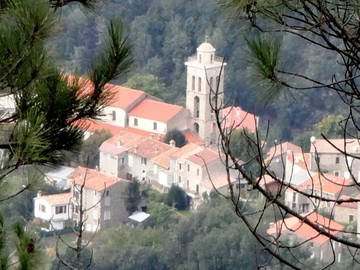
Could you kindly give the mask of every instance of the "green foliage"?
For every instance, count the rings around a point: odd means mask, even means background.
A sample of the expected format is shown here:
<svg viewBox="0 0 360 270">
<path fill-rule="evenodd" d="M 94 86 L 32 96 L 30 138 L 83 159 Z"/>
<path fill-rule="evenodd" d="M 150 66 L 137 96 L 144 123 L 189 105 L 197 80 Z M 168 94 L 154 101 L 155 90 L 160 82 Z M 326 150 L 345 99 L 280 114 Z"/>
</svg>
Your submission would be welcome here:
<svg viewBox="0 0 360 270">
<path fill-rule="evenodd" d="M 129 214 L 131 214 L 136 211 L 138 210 L 138 206 L 141 200 L 140 185 L 139 181 L 135 180 L 132 180 L 129 184 L 127 188 L 127 193 L 126 208 Z"/>
<path fill-rule="evenodd" d="M 172 185 L 170 188 L 166 198 L 165 203 L 169 206 L 174 207 L 179 210 L 184 210 L 188 208 L 189 207 L 188 202 L 187 196 L 184 190 L 178 186 L 176 185 Z"/>
<path fill-rule="evenodd" d="M 166 194 L 164 193 L 162 193 L 156 190 L 151 189 L 147 191 L 147 195 L 149 200 L 149 202 L 161 203 L 165 202 L 166 196 Z"/>
<path fill-rule="evenodd" d="M 272 36 L 265 35 L 263 36 L 259 36 L 252 39 L 248 40 L 248 47 L 252 56 L 252 60 L 251 65 L 253 66 L 254 72 L 253 76 L 259 81 L 263 84 L 261 88 L 265 88 L 264 96 L 260 98 L 266 102 L 272 101 L 279 96 L 282 85 L 278 78 L 277 72 L 279 56 L 280 49 L 280 45 L 279 41 Z"/>
<path fill-rule="evenodd" d="M 325 117 L 322 120 L 314 126 L 314 136 L 319 137 L 317 138 L 321 138 L 322 133 L 326 138 L 331 139 L 336 138 L 340 138 L 344 137 L 344 128 L 342 124 L 344 123 L 344 116 L 342 115 L 329 115 Z"/>
<path fill-rule="evenodd" d="M 153 96 L 166 100 L 167 95 L 166 90 L 167 90 L 164 84 L 155 75 L 149 74 L 136 74 L 131 77 L 128 80 L 124 85 L 124 86 L 145 91 L 147 93 Z"/>
<path fill-rule="evenodd" d="M 174 224 L 178 218 L 179 217 L 176 211 L 171 207 L 163 203 L 150 202 L 148 207 L 150 216 L 148 220 L 147 221 L 147 225 L 148 225 L 152 227 L 158 227 L 169 228 L 171 224 Z"/>
<path fill-rule="evenodd" d="M 16 249 L 19 262 L 18 270 L 28 270 L 37 269 L 41 268 L 41 263 L 42 255 L 36 245 L 36 240 L 35 236 L 30 233 L 24 231 L 24 224 L 16 223 L 14 226 L 14 231 L 17 237 Z"/>
<path fill-rule="evenodd" d="M 257 144 L 257 140 L 254 133 L 250 133 L 246 128 L 241 130 L 234 130 L 231 135 L 230 140 L 230 148 L 233 155 L 237 158 L 244 162 L 242 166 L 248 174 L 249 177 L 253 178 L 257 178 L 259 174 L 259 166 L 257 161 L 257 157 L 259 156 Z"/>
<path fill-rule="evenodd" d="M 262 250 L 244 226 L 235 215 L 227 202 L 219 198 L 210 200 L 196 211 L 187 216 L 179 216 L 175 219 L 169 218 L 167 226 L 157 226 L 153 228 L 142 229 L 123 226 L 115 229 L 108 229 L 99 234 L 94 242 L 95 252 L 95 269 L 151 269 L 170 270 L 197 269 L 201 270 L 216 269 L 223 269 L 227 270 L 238 269 L 248 270 L 257 268 L 258 256 Z M 163 220 L 167 219 L 170 209 L 163 211 Z M 162 207 L 158 203 L 157 207 Z"/>
<path fill-rule="evenodd" d="M 77 260 L 77 256 L 76 251 L 68 247 L 67 247 L 64 254 L 61 257 L 61 261 L 57 258 L 53 261 L 51 265 L 50 270 L 65 270 L 72 269 L 69 267 L 73 267 L 73 269 L 91 269 L 90 267 L 93 262 L 92 261 L 92 256 L 93 256 L 92 252 L 90 248 L 84 248 L 81 252 L 81 259 L 80 264 Z M 65 261 L 66 265 L 63 263 Z"/>
<path fill-rule="evenodd" d="M 177 147 L 181 147 L 188 143 L 187 142 L 186 138 L 182 132 L 179 130 L 177 129 L 173 129 L 168 131 L 167 132 L 163 140 L 165 143 L 169 144 L 170 141 L 173 140 L 175 141 Z"/>
</svg>

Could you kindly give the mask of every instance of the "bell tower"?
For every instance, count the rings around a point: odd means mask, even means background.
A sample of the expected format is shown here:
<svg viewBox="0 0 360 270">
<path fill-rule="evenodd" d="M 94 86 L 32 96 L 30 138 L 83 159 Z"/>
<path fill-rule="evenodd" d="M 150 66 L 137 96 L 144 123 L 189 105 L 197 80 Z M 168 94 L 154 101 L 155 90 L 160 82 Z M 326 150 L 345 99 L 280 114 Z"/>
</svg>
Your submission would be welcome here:
<svg viewBox="0 0 360 270">
<path fill-rule="evenodd" d="M 210 98 L 214 100 L 214 91 L 218 88 L 218 104 L 223 104 L 224 82 L 224 68 L 226 65 L 221 57 L 217 57 L 215 54 L 216 50 L 206 39 L 197 49 L 197 53 L 193 56 L 189 57 L 187 62 L 185 62 L 187 69 L 186 100 L 186 107 L 190 112 L 192 121 L 191 126 L 191 130 L 208 144 L 215 143 L 217 132 L 217 128 L 215 124 L 215 118 L 210 106 Z"/>
</svg>

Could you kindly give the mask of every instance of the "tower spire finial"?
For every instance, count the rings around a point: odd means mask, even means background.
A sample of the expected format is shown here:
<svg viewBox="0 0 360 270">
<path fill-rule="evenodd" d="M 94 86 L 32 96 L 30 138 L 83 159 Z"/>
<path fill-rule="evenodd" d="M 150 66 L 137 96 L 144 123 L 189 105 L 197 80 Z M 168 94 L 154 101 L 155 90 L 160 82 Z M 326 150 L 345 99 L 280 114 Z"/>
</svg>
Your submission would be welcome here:
<svg viewBox="0 0 360 270">
<path fill-rule="evenodd" d="M 208 40 L 209 38 L 206 32 L 205 37 L 205 42 L 208 43 Z"/>
</svg>

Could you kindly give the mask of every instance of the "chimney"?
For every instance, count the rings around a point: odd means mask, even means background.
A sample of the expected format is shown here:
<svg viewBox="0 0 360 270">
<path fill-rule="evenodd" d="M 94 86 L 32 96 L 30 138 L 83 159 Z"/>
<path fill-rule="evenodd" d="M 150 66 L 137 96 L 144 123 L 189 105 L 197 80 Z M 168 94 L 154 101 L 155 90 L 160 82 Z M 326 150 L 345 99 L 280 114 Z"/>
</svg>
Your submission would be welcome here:
<svg viewBox="0 0 360 270">
<path fill-rule="evenodd" d="M 38 190 L 37 194 L 37 198 L 40 198 L 42 195 L 42 191 L 40 190 Z"/>
<path fill-rule="evenodd" d="M 169 145 L 172 147 L 175 147 L 176 145 L 175 139 L 174 141 L 173 139 L 169 141 Z"/>
<path fill-rule="evenodd" d="M 116 143 L 116 147 L 119 148 L 121 147 L 121 141 L 117 141 Z"/>
</svg>

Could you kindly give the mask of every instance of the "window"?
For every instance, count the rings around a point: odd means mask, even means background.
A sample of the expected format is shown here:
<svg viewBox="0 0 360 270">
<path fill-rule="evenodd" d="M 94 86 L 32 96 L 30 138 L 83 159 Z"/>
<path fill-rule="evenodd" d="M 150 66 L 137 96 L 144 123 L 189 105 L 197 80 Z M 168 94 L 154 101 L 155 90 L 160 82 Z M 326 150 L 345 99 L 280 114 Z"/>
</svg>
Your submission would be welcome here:
<svg viewBox="0 0 360 270">
<path fill-rule="evenodd" d="M 178 183 L 181 183 L 181 176 L 178 176 Z"/>
<path fill-rule="evenodd" d="M 189 180 L 187 180 L 187 190 L 189 190 Z"/>
<path fill-rule="evenodd" d="M 195 88 L 195 76 L 192 76 L 192 89 L 194 92 Z"/>
<path fill-rule="evenodd" d="M 46 207 L 44 205 L 40 204 L 39 205 L 39 211 L 42 212 L 46 212 Z"/>
<path fill-rule="evenodd" d="M 182 169 L 182 165 L 183 164 L 179 163 L 179 168 L 180 172 Z"/>
<path fill-rule="evenodd" d="M 349 223 L 353 222 L 354 220 L 354 216 L 353 215 L 349 215 Z"/>
<path fill-rule="evenodd" d="M 116 119 L 116 111 L 112 111 L 112 120 L 115 121 Z"/>
<path fill-rule="evenodd" d="M 198 118 L 199 117 L 200 105 L 200 100 L 198 96 L 195 96 L 194 99 L 194 117 Z"/>
<path fill-rule="evenodd" d="M 211 55 L 211 63 L 213 63 L 213 55 Z"/>
<path fill-rule="evenodd" d="M 146 165 L 147 165 L 147 158 L 141 157 L 141 164 Z"/>
<path fill-rule="evenodd" d="M 210 77 L 209 81 L 209 85 L 212 90 L 213 88 L 213 77 Z"/>
<path fill-rule="evenodd" d="M 190 165 L 188 163 L 187 167 L 187 171 L 190 172 Z"/>
<path fill-rule="evenodd" d="M 216 86 L 214 87 L 218 88 L 220 80 L 220 77 L 218 76 L 216 76 Z"/>
<path fill-rule="evenodd" d="M 338 157 L 336 157 L 335 163 L 338 164 L 340 163 L 340 158 Z"/>
<path fill-rule="evenodd" d="M 199 176 L 199 173 L 200 171 L 198 167 L 197 172 L 197 176 Z"/>
<path fill-rule="evenodd" d="M 120 159 L 120 162 L 123 166 L 125 163 L 125 158 L 124 157 Z"/>
<path fill-rule="evenodd" d="M 134 118 L 134 126 L 138 126 L 138 119 L 136 118 Z"/>
<path fill-rule="evenodd" d="M 106 190 L 105 196 L 106 195 L 108 197 L 110 193 L 109 190 Z"/>
<path fill-rule="evenodd" d="M 55 214 L 59 214 L 66 213 L 66 206 L 56 206 L 55 209 Z"/>
<path fill-rule="evenodd" d="M 293 192 L 293 202 L 297 201 L 296 200 L 296 194 L 297 193 Z"/>
<path fill-rule="evenodd" d="M 157 130 L 157 122 L 153 122 L 153 130 Z"/>
<path fill-rule="evenodd" d="M 196 193 L 199 193 L 199 185 L 196 185 Z"/>
<path fill-rule="evenodd" d="M 200 77 L 198 79 L 198 90 L 200 93 L 201 89 L 201 85 L 202 81 Z"/>
<path fill-rule="evenodd" d="M 340 172 L 339 174 L 339 171 L 334 171 L 334 175 L 337 176 L 339 176 Z"/>
</svg>

